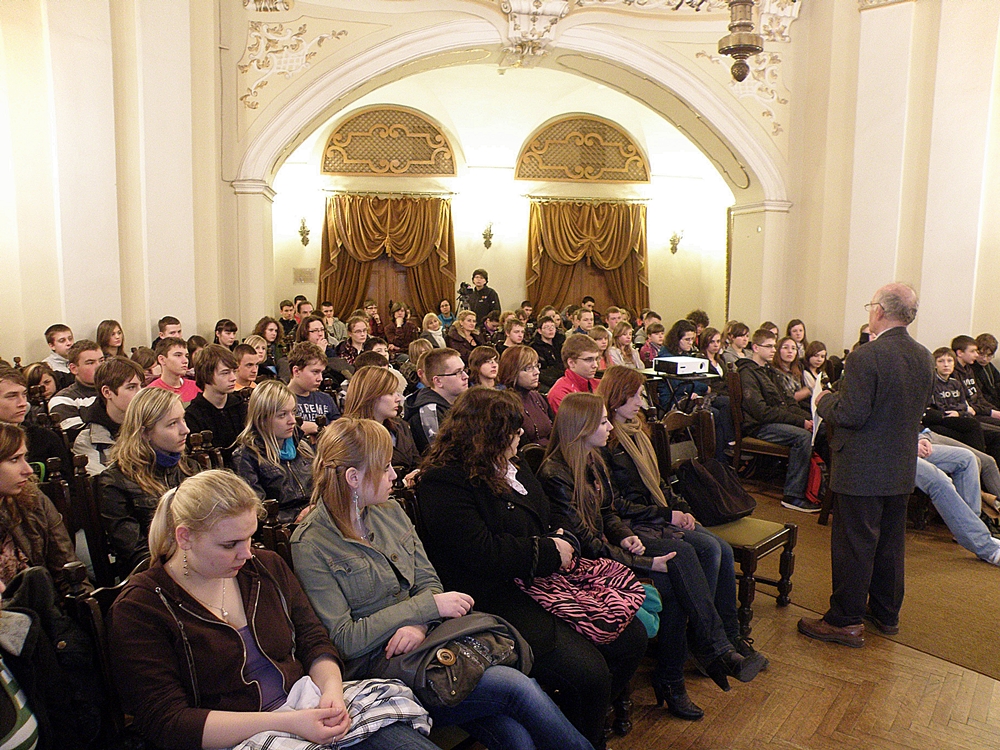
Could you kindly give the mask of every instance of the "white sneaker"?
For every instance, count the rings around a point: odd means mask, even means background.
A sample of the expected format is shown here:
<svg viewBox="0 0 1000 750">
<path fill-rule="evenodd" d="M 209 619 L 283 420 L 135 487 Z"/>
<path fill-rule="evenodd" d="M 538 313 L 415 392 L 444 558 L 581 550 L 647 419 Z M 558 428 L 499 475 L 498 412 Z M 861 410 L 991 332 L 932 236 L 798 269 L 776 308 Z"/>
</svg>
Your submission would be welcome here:
<svg viewBox="0 0 1000 750">
<path fill-rule="evenodd" d="M 814 504 L 803 498 L 797 498 L 785 496 L 781 502 L 781 506 L 789 509 L 807 513 L 819 513 L 822 507 Z"/>
</svg>

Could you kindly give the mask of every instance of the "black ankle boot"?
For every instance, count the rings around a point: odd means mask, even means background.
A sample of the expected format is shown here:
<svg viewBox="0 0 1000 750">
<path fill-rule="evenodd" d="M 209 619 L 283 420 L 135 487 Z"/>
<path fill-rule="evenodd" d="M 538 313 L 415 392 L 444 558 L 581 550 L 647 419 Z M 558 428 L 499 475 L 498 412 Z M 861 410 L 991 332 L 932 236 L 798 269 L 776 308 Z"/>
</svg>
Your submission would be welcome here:
<svg viewBox="0 0 1000 750">
<path fill-rule="evenodd" d="M 757 651 L 747 657 L 742 656 L 735 650 L 731 650 L 712 661 L 705 669 L 708 674 L 722 690 L 729 691 L 728 677 L 733 677 L 742 682 L 750 682 L 767 664 L 766 658 Z"/>
<path fill-rule="evenodd" d="M 701 719 L 704 715 L 703 710 L 694 703 L 687 694 L 684 682 L 680 682 L 660 684 L 654 682 L 653 687 L 658 707 L 662 707 L 665 701 L 668 712 L 672 715 L 685 720 L 693 721 Z"/>
<path fill-rule="evenodd" d="M 633 728 L 633 724 L 631 718 L 633 703 L 626 691 L 612 702 L 612 706 L 614 714 L 614 720 L 612 726 L 615 734 L 622 737 L 626 736 Z"/>
<path fill-rule="evenodd" d="M 765 656 L 753 648 L 753 639 L 748 637 L 741 637 L 733 642 L 734 647 L 739 654 L 745 658 L 750 658 L 759 653 L 763 660 L 763 664 L 760 669 L 760 671 L 766 670 L 770 663 Z"/>
</svg>

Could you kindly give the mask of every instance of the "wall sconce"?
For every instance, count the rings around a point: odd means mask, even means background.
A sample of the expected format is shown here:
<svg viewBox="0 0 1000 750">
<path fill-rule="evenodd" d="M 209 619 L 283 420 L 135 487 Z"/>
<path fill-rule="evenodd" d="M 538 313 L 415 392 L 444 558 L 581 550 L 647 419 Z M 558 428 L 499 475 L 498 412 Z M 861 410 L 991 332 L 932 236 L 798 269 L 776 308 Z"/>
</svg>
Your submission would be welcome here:
<svg viewBox="0 0 1000 750">
<path fill-rule="evenodd" d="M 669 240 L 670 246 L 670 250 L 672 254 L 676 254 L 678 250 L 679 243 L 683 237 L 683 231 L 679 233 L 673 233 Z"/>
<path fill-rule="evenodd" d="M 309 242 L 309 237 L 310 231 L 307 226 L 305 218 L 302 218 L 299 230 L 299 232 L 303 246 L 308 246 Z"/>
<path fill-rule="evenodd" d="M 488 249 L 492 246 L 492 242 L 493 234 L 492 229 L 493 223 L 489 222 L 486 227 L 482 234 L 484 247 Z"/>
</svg>

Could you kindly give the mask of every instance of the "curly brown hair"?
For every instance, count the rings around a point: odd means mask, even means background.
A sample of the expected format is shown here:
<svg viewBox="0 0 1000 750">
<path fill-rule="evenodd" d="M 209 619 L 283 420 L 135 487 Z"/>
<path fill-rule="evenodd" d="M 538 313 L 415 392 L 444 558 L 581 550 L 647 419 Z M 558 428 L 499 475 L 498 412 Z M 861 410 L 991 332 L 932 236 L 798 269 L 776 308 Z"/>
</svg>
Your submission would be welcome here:
<svg viewBox="0 0 1000 750">
<path fill-rule="evenodd" d="M 523 424 L 523 405 L 519 397 L 510 390 L 498 391 L 482 387 L 472 387 L 459 396 L 449 410 L 435 439 L 420 465 L 417 480 L 428 470 L 446 466 L 460 466 L 474 483 L 483 484 L 496 494 L 503 494 L 508 489 L 504 479 L 506 472 L 505 451 Z"/>
</svg>

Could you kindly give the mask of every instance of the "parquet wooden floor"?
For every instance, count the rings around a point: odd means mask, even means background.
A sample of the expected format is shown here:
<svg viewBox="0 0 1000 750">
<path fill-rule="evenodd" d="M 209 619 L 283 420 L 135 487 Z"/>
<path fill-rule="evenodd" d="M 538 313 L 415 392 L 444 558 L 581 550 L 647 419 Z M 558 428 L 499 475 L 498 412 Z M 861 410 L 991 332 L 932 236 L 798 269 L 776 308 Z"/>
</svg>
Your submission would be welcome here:
<svg viewBox="0 0 1000 750">
<path fill-rule="evenodd" d="M 688 690 L 694 700 L 707 714 L 700 722 L 683 722 L 656 708 L 648 674 L 653 665 L 647 657 L 634 679 L 635 727 L 627 737 L 611 739 L 611 750 L 697 750 L 779 748 L 791 749 L 928 750 L 1000 750 L 1000 682 L 877 635 L 868 634 L 865 649 L 854 649 L 810 640 L 796 633 L 797 618 L 816 615 L 798 607 L 776 608 L 773 598 L 758 590 L 754 621 L 755 646 L 768 655 L 771 666 L 748 685 L 733 682 L 731 692 L 723 693 L 710 680 L 695 673 L 688 674 Z"/>
</svg>

